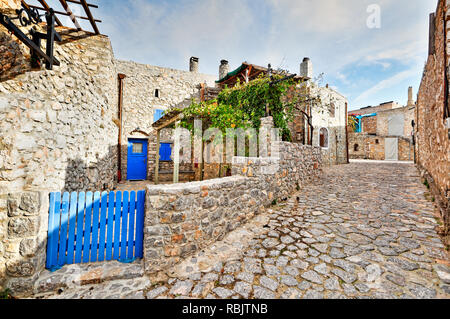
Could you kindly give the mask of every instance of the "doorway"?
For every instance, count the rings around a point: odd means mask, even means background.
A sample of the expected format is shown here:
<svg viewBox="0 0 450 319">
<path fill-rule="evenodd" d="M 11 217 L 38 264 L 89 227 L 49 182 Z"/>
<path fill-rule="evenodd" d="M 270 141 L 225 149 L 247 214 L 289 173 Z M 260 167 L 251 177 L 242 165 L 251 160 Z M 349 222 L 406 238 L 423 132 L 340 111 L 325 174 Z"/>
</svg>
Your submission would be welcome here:
<svg viewBox="0 0 450 319">
<path fill-rule="evenodd" d="M 147 173 L 148 151 L 148 140 L 140 139 L 129 139 L 128 144 L 127 167 L 127 180 L 147 180 Z"/>
</svg>

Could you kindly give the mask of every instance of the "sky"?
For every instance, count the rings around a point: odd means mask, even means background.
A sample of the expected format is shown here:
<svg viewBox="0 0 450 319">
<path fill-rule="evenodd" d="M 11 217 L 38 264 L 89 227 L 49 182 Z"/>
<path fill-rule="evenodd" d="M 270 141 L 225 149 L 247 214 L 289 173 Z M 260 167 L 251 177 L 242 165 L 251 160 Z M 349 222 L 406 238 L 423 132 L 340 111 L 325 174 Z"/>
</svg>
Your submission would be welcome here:
<svg viewBox="0 0 450 319">
<path fill-rule="evenodd" d="M 408 87 L 412 86 L 416 97 L 428 51 L 428 36 L 429 14 L 436 10 L 437 0 L 92 0 L 87 2 L 98 4 L 99 9 L 92 9 L 94 16 L 103 21 L 99 25 L 100 32 L 110 37 L 115 55 L 118 59 L 184 70 L 188 70 L 190 56 L 199 57 L 199 72 L 218 76 L 219 61 L 224 59 L 230 62 L 230 71 L 238 67 L 244 61 L 264 66 L 271 62 L 272 67 L 286 69 L 293 73 L 299 73 L 300 65 L 304 57 L 309 57 L 313 64 L 315 78 L 322 74 L 321 85 L 328 84 L 349 99 L 349 110 L 390 101 L 406 104 Z M 59 11 L 58 3 L 52 6 Z M 54 0 L 48 0 L 51 7 Z"/>
</svg>

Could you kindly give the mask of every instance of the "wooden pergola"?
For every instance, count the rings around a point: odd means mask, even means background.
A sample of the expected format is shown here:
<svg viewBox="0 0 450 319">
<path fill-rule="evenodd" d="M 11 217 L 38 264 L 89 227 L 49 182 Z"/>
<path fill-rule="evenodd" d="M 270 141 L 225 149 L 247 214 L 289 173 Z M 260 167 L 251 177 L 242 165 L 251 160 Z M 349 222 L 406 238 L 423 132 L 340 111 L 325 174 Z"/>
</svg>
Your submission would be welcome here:
<svg viewBox="0 0 450 319">
<path fill-rule="evenodd" d="M 77 31 L 82 31 L 98 35 L 100 34 L 97 24 L 103 21 L 94 18 L 90 8 L 98 8 L 98 6 L 94 4 L 87 3 L 87 0 L 59 0 L 63 11 L 59 11 L 54 8 L 50 7 L 45 0 L 36 0 L 42 5 L 40 6 L 32 5 L 28 4 L 25 0 L 21 0 L 22 4 L 25 8 L 37 10 L 45 12 L 50 12 L 50 9 L 53 9 L 56 16 L 55 19 L 57 26 L 66 27 L 70 29 L 75 29 L 72 27 L 64 26 L 58 16 L 67 16 L 71 18 L 71 20 Z M 79 16 L 74 14 L 72 9 L 68 3 L 74 4 L 83 8 L 85 16 Z M 78 20 L 85 20 L 89 21 L 93 31 L 83 30 Z"/>
<path fill-rule="evenodd" d="M 157 151 L 156 151 L 155 174 L 154 182 L 157 184 L 159 183 L 159 175 L 160 157 L 159 150 L 160 144 L 161 130 L 165 128 L 176 128 L 179 124 L 183 117 L 182 112 L 178 110 L 174 110 L 166 114 L 152 125 L 156 132 L 157 137 L 156 142 Z M 174 162 L 173 183 L 175 184 L 179 182 L 180 153 L 180 137 L 175 135 L 174 144 L 174 156 L 173 160 Z"/>
<path fill-rule="evenodd" d="M 266 75 L 270 70 L 266 67 L 260 66 L 246 62 L 243 62 L 240 67 L 233 71 L 228 73 L 225 77 L 215 82 L 222 88 L 226 85 L 229 87 L 233 87 L 237 83 L 238 79 L 242 82 L 248 82 L 253 80 L 257 78 L 262 74 Z M 309 78 L 304 77 L 296 75 L 293 79 L 297 81 L 308 80 Z M 271 70 L 272 74 L 282 74 L 276 70 Z M 290 74 L 286 74 L 289 76 Z"/>
</svg>

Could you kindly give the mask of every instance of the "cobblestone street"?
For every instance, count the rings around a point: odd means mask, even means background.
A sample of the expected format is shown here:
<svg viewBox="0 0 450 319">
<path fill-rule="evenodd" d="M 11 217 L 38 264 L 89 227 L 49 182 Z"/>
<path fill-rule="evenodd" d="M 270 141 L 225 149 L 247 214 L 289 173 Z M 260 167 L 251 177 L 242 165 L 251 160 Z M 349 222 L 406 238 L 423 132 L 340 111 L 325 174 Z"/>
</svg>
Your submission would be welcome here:
<svg viewBox="0 0 450 319">
<path fill-rule="evenodd" d="M 67 290 L 58 295 L 46 296 L 54 298 L 90 298 L 129 297 L 144 298 L 307 298 L 450 298 L 450 273 L 448 254 L 436 231 L 438 220 L 434 218 L 432 202 L 426 198 L 427 188 L 421 184 L 418 172 L 413 164 L 363 163 L 348 164 L 325 169 L 324 178 L 300 191 L 286 202 L 273 207 L 250 223 L 228 235 L 223 241 L 187 260 L 173 269 L 169 279 L 159 284 L 151 283 L 145 289 L 138 283 L 139 291 L 130 294 L 134 280 L 118 281 L 115 288 L 111 283 L 88 286 L 75 290 Z M 128 286 L 126 295 L 118 293 Z"/>
</svg>

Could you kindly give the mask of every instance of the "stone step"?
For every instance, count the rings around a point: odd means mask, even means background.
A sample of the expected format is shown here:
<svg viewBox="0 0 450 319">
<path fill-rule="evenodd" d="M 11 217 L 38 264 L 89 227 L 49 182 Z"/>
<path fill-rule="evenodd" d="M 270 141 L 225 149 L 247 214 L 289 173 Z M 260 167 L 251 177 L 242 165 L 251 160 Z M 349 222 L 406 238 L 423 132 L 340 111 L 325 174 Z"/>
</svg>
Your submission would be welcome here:
<svg viewBox="0 0 450 319">
<path fill-rule="evenodd" d="M 99 284 L 110 281 L 130 279 L 143 277 L 144 273 L 143 262 L 140 260 L 129 264 L 112 261 L 95 263 L 83 264 L 67 265 L 53 273 L 45 269 L 40 275 L 34 286 L 34 291 L 36 295 L 56 292 L 59 290 L 64 290 L 77 287 L 95 284 Z"/>
</svg>

